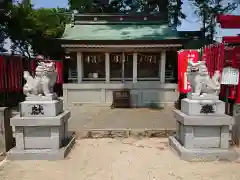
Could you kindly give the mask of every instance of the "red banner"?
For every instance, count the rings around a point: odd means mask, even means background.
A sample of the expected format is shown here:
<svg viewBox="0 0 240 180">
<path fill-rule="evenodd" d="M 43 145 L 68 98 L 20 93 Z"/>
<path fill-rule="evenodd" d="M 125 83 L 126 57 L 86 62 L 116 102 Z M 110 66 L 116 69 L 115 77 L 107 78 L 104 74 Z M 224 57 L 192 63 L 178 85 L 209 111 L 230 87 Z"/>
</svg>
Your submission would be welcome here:
<svg viewBox="0 0 240 180">
<path fill-rule="evenodd" d="M 56 61 L 56 65 L 57 77 L 57 82 L 55 83 L 59 84 L 63 84 L 64 83 L 63 80 L 63 63 L 60 61 Z"/>
<path fill-rule="evenodd" d="M 199 51 L 197 50 L 180 50 L 182 51 L 178 51 L 178 91 L 181 93 L 187 93 L 191 91 L 191 88 L 189 83 L 187 79 L 187 74 L 186 72 L 188 64 L 188 61 L 191 60 L 194 62 L 200 61 L 199 60 Z"/>
</svg>

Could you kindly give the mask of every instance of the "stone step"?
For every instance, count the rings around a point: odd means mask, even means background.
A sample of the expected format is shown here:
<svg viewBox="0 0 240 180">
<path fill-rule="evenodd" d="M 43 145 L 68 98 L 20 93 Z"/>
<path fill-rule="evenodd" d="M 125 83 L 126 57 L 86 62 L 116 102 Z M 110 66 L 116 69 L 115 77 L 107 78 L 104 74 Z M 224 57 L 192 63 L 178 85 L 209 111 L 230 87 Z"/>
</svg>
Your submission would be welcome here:
<svg viewBox="0 0 240 180">
<path fill-rule="evenodd" d="M 119 138 L 138 137 L 145 137 L 149 138 L 156 137 L 162 138 L 160 137 L 168 137 L 175 134 L 176 133 L 176 129 L 84 129 L 84 130 L 76 132 L 76 137 L 77 139 L 86 138 Z"/>
</svg>

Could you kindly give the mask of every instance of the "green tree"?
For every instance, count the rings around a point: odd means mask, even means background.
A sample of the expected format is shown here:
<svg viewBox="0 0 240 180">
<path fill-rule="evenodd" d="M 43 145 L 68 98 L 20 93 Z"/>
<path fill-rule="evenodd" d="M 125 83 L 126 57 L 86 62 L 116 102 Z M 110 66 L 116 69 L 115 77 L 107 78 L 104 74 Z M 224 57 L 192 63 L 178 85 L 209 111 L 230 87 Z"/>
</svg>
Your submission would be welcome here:
<svg viewBox="0 0 240 180">
<path fill-rule="evenodd" d="M 10 9 L 9 19 L 7 25 L 6 31 L 7 35 L 12 41 L 12 48 L 13 52 L 18 51 L 23 55 L 30 57 L 32 52 L 35 54 L 40 53 L 48 55 L 55 51 L 60 49 L 60 45 L 52 39 L 61 37 L 65 27 L 65 25 L 68 20 L 66 14 L 65 16 L 66 9 L 55 8 L 51 9 L 46 8 L 37 9 L 33 9 L 32 4 L 28 1 L 24 1 L 21 3 L 13 4 Z"/>
<path fill-rule="evenodd" d="M 202 24 L 202 28 L 201 29 L 203 32 L 204 37 L 207 42 L 212 42 L 214 38 L 214 36 L 216 32 L 216 19 L 217 15 L 222 14 L 227 14 L 231 12 L 237 8 L 237 3 L 233 1 L 228 1 L 227 4 L 225 0 L 189 0 L 196 9 L 195 14 L 199 17 Z"/>
<path fill-rule="evenodd" d="M 180 25 L 182 19 L 186 18 L 185 17 L 181 10 L 182 2 L 181 0 L 112 0 L 108 1 L 104 0 L 69 0 L 69 4 L 70 10 L 76 10 L 80 13 L 134 13 L 138 12 L 151 13 L 159 13 L 166 17 L 172 25 L 176 25 L 174 26 Z"/>
<path fill-rule="evenodd" d="M 9 38 L 11 39 L 12 43 L 12 52 L 13 52 L 17 51 L 22 53 L 20 54 L 26 55 L 30 58 L 30 54 L 29 49 L 30 51 L 31 38 L 29 37 L 33 37 L 34 33 L 34 19 L 32 18 L 34 15 L 33 9 L 31 4 L 19 3 L 15 4 L 12 4 L 11 8 L 10 9 L 9 20 L 7 26 L 7 32 L 6 32 Z"/>
<path fill-rule="evenodd" d="M 35 53 L 39 53 L 45 55 L 57 56 L 57 55 L 61 49 L 59 41 L 55 40 L 56 39 L 61 37 L 64 31 L 65 27 L 65 25 L 68 21 L 69 20 L 67 15 L 65 13 L 68 11 L 65 9 L 56 8 L 51 9 L 41 8 L 42 9 L 34 10 L 34 20 L 35 24 L 33 29 L 34 31 L 34 35 L 31 39 L 31 45 L 34 52 Z"/>
<path fill-rule="evenodd" d="M 12 3 L 11 0 L 7 1 L 0 2 L 0 15 L 1 19 L 0 22 L 0 52 L 4 51 L 3 45 L 4 47 L 4 41 L 7 37 L 7 26 L 9 19 L 9 14 L 11 3 Z"/>
</svg>

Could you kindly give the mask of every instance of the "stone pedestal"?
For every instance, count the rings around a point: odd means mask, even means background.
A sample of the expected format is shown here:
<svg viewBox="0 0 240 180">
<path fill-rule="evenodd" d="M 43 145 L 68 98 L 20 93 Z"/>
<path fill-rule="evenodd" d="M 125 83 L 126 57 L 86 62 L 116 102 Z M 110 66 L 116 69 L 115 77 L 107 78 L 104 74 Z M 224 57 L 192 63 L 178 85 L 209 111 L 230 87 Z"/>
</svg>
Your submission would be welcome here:
<svg viewBox="0 0 240 180">
<path fill-rule="evenodd" d="M 57 99 L 53 99 L 46 97 L 28 97 L 25 101 L 20 104 L 20 114 L 15 116 L 11 120 L 11 126 L 15 126 L 16 142 L 16 146 L 8 152 L 8 159 L 13 160 L 25 160 L 29 159 L 48 160 L 54 160 L 63 159 L 71 148 L 74 143 L 74 137 L 68 133 L 68 120 L 70 117 L 70 111 L 63 111 L 63 105 L 62 100 Z"/>
<path fill-rule="evenodd" d="M 224 102 L 221 101 L 214 97 L 208 99 L 204 99 L 191 97 L 182 100 L 181 105 L 181 110 L 174 110 L 174 114 L 177 121 L 177 129 L 176 136 L 169 137 L 169 143 L 172 148 L 176 151 L 183 160 L 192 161 L 202 161 L 225 160 L 232 160 L 236 159 L 238 155 L 234 150 L 229 147 L 229 129 L 233 122 L 232 117 L 224 114 L 225 111 Z"/>
</svg>

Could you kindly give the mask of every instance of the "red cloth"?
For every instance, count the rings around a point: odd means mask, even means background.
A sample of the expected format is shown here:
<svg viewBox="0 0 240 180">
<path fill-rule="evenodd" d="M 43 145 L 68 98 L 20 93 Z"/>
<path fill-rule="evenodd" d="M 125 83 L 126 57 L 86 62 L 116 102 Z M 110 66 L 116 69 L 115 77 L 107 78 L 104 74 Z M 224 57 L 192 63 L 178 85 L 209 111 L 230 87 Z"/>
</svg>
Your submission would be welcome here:
<svg viewBox="0 0 240 180">
<path fill-rule="evenodd" d="M 218 69 L 221 73 L 222 71 L 224 66 L 225 54 L 225 48 L 223 43 L 221 43 L 219 47 L 219 60 L 218 63 L 219 61 L 218 67 Z"/>
<path fill-rule="evenodd" d="M 235 100 L 233 99 L 237 99 L 236 89 L 237 90 L 236 88 L 235 90 L 235 86 L 222 85 L 221 88 L 220 95 L 222 98 L 223 96 L 225 100 L 226 96 L 227 88 L 228 90 L 229 95 L 228 93 L 228 99 Z"/>
<path fill-rule="evenodd" d="M 20 73 L 21 75 L 19 84 L 20 84 L 19 90 L 22 91 L 23 85 L 23 75 L 24 69 L 23 60 L 21 57 L 20 69 Z"/>
<path fill-rule="evenodd" d="M 0 56 L 0 91 L 5 91 L 7 87 L 6 86 L 5 80 L 6 72 L 6 61 L 3 56 Z"/>
<path fill-rule="evenodd" d="M 218 94 L 222 97 L 225 97 L 226 90 L 226 86 L 222 85 L 221 84 L 220 94 Z"/>
<path fill-rule="evenodd" d="M 61 61 L 56 61 L 55 64 L 56 64 L 57 78 L 57 82 L 55 83 L 59 84 L 63 84 L 64 83 L 63 80 L 63 65 Z"/>
<path fill-rule="evenodd" d="M 228 43 L 240 43 L 240 36 L 224 36 L 223 38 L 223 42 Z"/>
<path fill-rule="evenodd" d="M 235 47 L 232 52 L 233 60 L 233 67 L 238 68 L 240 68 L 240 47 Z"/>
<path fill-rule="evenodd" d="M 22 62 L 23 64 L 22 58 L 18 58 L 17 60 L 16 58 L 15 66 L 16 64 L 15 68 L 16 66 L 15 78 L 16 76 L 15 83 L 16 81 L 15 89 L 16 87 L 15 91 L 20 92 L 22 89 L 22 83 L 23 73 Z"/>
<path fill-rule="evenodd" d="M 240 74 L 239 76 L 239 82 L 236 88 L 236 103 L 240 103 Z"/>
<path fill-rule="evenodd" d="M 227 65 L 230 66 L 234 67 L 235 68 L 240 68 L 240 47 L 234 46 L 236 47 L 228 47 L 225 49 L 226 57 L 225 59 L 227 60 Z"/>
<path fill-rule="evenodd" d="M 209 67 L 211 66 L 209 58 L 209 48 L 210 47 L 206 46 L 204 48 L 204 60 L 205 60 L 208 71 L 209 73 L 210 71 L 211 68 Z"/>
<path fill-rule="evenodd" d="M 37 60 L 33 59 L 29 60 L 31 61 L 31 73 L 34 77 L 35 73 L 35 70 L 37 66 Z"/>
<path fill-rule="evenodd" d="M 7 82 L 8 87 L 7 85 L 7 90 L 11 92 L 13 88 L 12 87 L 13 82 L 12 84 L 13 76 L 12 71 L 13 73 L 12 68 L 12 66 L 11 59 L 6 60 L 8 61 L 8 72 L 7 70 L 8 78 L 8 82 L 7 80 L 8 84 Z"/>
<path fill-rule="evenodd" d="M 17 64 L 19 63 L 19 59 L 17 58 L 13 58 L 12 62 L 13 72 L 13 90 L 16 91 L 17 91 L 17 85 L 18 87 L 17 80 L 19 78 L 17 73 L 18 71 Z"/>
<path fill-rule="evenodd" d="M 221 44 L 215 45 L 206 46 L 204 49 L 204 58 L 206 62 L 206 63 L 210 76 L 212 76 L 216 70 L 222 71 L 224 64 L 225 55 L 224 50 L 224 45 L 222 42 Z"/>
<path fill-rule="evenodd" d="M 217 19 L 223 29 L 224 28 L 235 29 L 240 28 L 240 16 L 232 15 L 218 15 Z"/>
<path fill-rule="evenodd" d="M 237 23 L 232 23 L 222 22 L 221 27 L 221 28 L 226 29 L 239 29 L 240 27 L 240 25 Z"/>
<path fill-rule="evenodd" d="M 232 86 L 230 87 L 229 88 L 229 94 L 228 98 L 234 100 L 236 98 L 235 95 L 235 88 L 236 87 Z"/>
<path fill-rule="evenodd" d="M 213 52 L 213 46 L 209 46 L 208 56 L 209 66 L 210 64 L 209 68 L 209 72 L 210 76 L 212 76 L 214 71 L 214 63 L 213 54 L 214 50 Z"/>
<path fill-rule="evenodd" d="M 7 60 L 8 62 L 7 79 L 7 90 L 10 92 L 20 92 L 22 89 L 22 80 L 23 76 L 22 59 L 19 57 L 9 57 L 11 58 Z"/>
<path fill-rule="evenodd" d="M 218 47 L 214 45 L 213 48 L 213 58 L 212 56 L 214 65 L 213 69 L 212 76 L 217 69 L 217 65 L 218 61 L 217 63 L 218 59 L 217 55 L 218 49 Z"/>
</svg>

